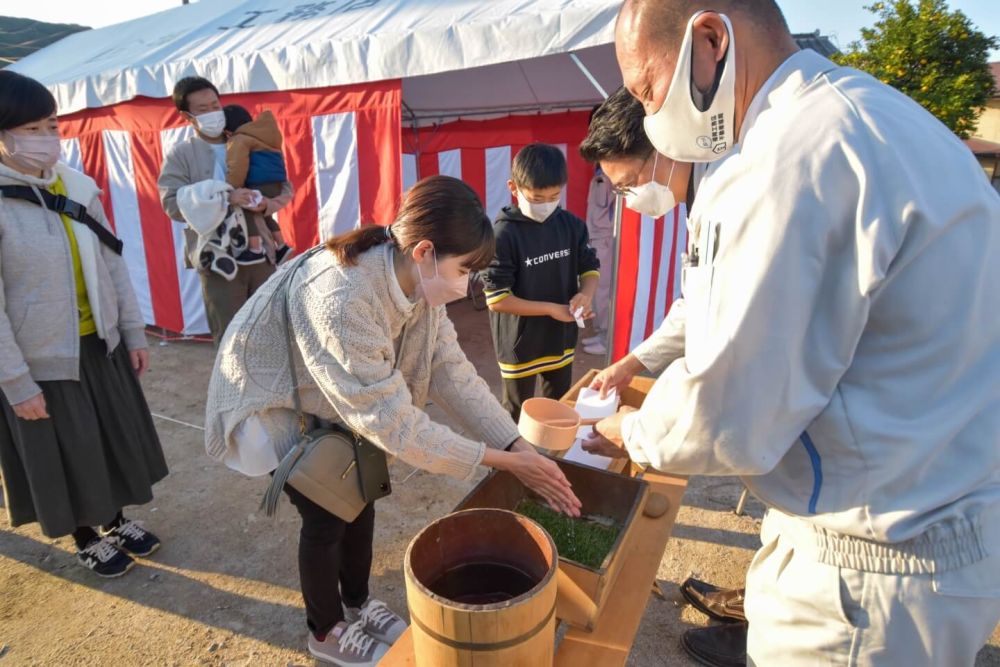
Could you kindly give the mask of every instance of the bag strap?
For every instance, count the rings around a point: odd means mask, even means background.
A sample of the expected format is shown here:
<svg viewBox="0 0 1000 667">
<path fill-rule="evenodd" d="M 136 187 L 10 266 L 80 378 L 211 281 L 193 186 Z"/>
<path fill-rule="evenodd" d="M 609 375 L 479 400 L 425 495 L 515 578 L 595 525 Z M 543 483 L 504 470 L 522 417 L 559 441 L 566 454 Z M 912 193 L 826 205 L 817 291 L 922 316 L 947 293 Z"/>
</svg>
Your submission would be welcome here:
<svg viewBox="0 0 1000 667">
<path fill-rule="evenodd" d="M 300 434 L 305 436 L 307 418 L 302 408 L 298 390 L 299 386 L 293 351 L 294 339 L 294 334 L 289 305 L 289 293 L 292 288 L 292 277 L 305 260 L 324 248 L 322 244 L 306 252 L 297 260 L 295 265 L 288 268 L 288 275 L 284 278 L 285 283 L 282 287 L 283 308 L 286 323 L 285 332 L 291 378 L 293 387 L 292 395 L 293 405 L 299 419 Z M 400 339 L 400 352 L 405 341 L 409 326 L 404 324 Z M 397 352 L 393 370 L 399 367 L 399 352 Z"/>
<path fill-rule="evenodd" d="M 299 383 L 293 351 L 295 345 L 293 326 L 290 314 L 289 299 L 289 294 L 292 288 L 292 281 L 295 274 L 305 261 L 322 250 L 325 246 L 321 244 L 309 250 L 296 260 L 295 264 L 287 269 L 288 273 L 284 280 L 282 288 L 283 309 L 285 320 L 284 328 L 292 386 L 292 396 L 293 406 L 298 416 L 300 435 L 306 435 L 306 416 L 302 408 L 301 401 L 298 393 Z"/>
<path fill-rule="evenodd" d="M 122 255 L 123 242 L 88 213 L 84 205 L 63 195 L 57 195 L 45 190 L 37 190 L 29 186 L 17 185 L 2 185 L 0 189 L 0 194 L 8 198 L 28 201 L 47 209 L 69 217 L 86 225 L 98 238 L 105 245 L 118 255 Z"/>
</svg>

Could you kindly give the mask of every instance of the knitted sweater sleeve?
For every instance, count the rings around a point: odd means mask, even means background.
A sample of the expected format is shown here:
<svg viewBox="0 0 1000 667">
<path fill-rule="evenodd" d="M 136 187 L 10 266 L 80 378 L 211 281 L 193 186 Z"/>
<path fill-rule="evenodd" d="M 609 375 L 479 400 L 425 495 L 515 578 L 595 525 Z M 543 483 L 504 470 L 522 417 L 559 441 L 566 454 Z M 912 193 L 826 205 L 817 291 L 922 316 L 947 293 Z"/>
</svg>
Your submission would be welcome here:
<svg viewBox="0 0 1000 667">
<path fill-rule="evenodd" d="M 295 335 L 306 366 L 324 396 L 347 426 L 387 452 L 418 468 L 464 479 L 471 477 L 483 458 L 485 445 L 462 437 L 445 426 L 433 422 L 425 412 L 414 405 L 411 394 L 401 373 L 393 368 L 394 351 L 393 342 L 382 325 L 384 318 L 361 292 L 352 298 L 353 290 L 341 288 L 325 294 L 311 285 L 304 285 L 294 294 L 292 313 Z M 296 299 L 302 302 L 300 307 L 293 307 Z"/>
<path fill-rule="evenodd" d="M 437 320 L 437 334 L 432 366 L 430 391 L 432 398 L 462 424 L 465 431 L 486 442 L 490 448 L 504 449 L 518 438 L 518 429 L 508 412 L 501 405 L 491 392 L 487 384 L 480 376 L 459 345 L 455 329 L 444 307 L 435 308 L 434 316 Z"/>
</svg>

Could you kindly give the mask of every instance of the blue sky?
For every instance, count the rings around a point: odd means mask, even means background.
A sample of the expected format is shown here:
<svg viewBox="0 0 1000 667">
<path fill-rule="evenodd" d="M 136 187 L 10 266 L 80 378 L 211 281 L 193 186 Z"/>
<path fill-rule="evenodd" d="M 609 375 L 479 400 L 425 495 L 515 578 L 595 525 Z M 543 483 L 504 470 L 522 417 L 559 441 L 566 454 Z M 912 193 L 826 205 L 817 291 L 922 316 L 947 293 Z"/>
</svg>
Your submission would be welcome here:
<svg viewBox="0 0 1000 667">
<path fill-rule="evenodd" d="M 874 24 L 874 15 L 864 9 L 865 5 L 873 4 L 873 0 L 778 0 L 785 14 L 791 29 L 796 32 L 810 32 L 817 29 L 834 38 L 834 43 L 845 49 L 849 43 L 860 38 L 860 28 Z M 948 4 L 951 9 L 962 10 L 986 35 L 1000 35 L 1000 2 L 996 0 L 950 0 Z M 994 50 L 991 60 L 1000 60 L 1000 50 Z"/>
<path fill-rule="evenodd" d="M 28 17 L 44 21 L 74 23 L 96 27 L 107 25 L 181 5 L 180 0 L 93 0 L 89 1 L 71 0 L 0 0 L 0 15 Z M 794 32 L 809 32 L 818 29 L 823 33 L 832 36 L 837 45 L 844 47 L 860 36 L 860 28 L 873 22 L 873 15 L 863 9 L 864 5 L 871 4 L 873 0 L 778 0 Z M 966 13 L 981 30 L 992 35 L 1000 35 L 1000 2 L 996 0 L 950 0 L 949 5 Z M 1000 60 L 1000 50 L 994 50 L 992 60 Z"/>
</svg>

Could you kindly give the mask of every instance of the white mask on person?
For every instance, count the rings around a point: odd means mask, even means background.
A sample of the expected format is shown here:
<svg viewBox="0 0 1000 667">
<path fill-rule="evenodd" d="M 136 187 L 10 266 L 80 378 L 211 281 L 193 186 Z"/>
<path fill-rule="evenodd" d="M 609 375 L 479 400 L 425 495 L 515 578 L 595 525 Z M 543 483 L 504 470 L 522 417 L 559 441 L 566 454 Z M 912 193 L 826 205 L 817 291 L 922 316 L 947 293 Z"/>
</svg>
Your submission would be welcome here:
<svg viewBox="0 0 1000 667">
<path fill-rule="evenodd" d="M 468 289 L 468 277 L 463 275 L 453 278 L 445 278 L 439 273 L 435 250 L 431 249 L 434 267 L 434 276 L 425 278 L 418 263 L 417 269 L 420 280 L 417 290 L 417 296 L 424 299 L 431 308 L 446 304 L 466 296 Z"/>
<path fill-rule="evenodd" d="M 10 132 L 3 132 L 2 141 L 0 141 L 0 151 L 13 163 L 27 171 L 34 171 L 41 172 L 52 168 L 58 160 L 61 152 L 60 139 L 58 135 L 16 134 Z"/>
<path fill-rule="evenodd" d="M 630 194 L 626 195 L 625 202 L 627 207 L 641 214 L 655 218 L 665 215 L 676 206 L 676 199 L 669 185 L 676 162 L 673 162 L 668 177 L 666 185 L 656 181 L 656 166 L 659 153 L 654 159 L 652 178 L 649 182 L 629 188 Z"/>
<path fill-rule="evenodd" d="M 540 223 L 545 221 L 555 210 L 559 204 L 558 200 L 554 202 L 536 203 L 530 202 L 519 190 L 517 196 L 518 208 L 525 217 Z"/>
<path fill-rule="evenodd" d="M 194 119 L 201 134 L 210 138 L 217 138 L 221 136 L 225 128 L 226 122 L 225 116 L 223 111 L 217 110 L 194 116 Z"/>
<path fill-rule="evenodd" d="M 727 16 L 720 14 L 729 33 L 727 53 L 717 88 L 708 108 L 702 111 L 692 98 L 692 41 L 693 23 L 703 12 L 693 14 L 688 23 L 669 90 L 660 109 L 643 120 L 647 136 L 657 151 L 675 160 L 695 163 L 717 161 L 732 149 L 734 142 L 735 94 L 736 63 L 734 30 Z M 703 102 L 704 95 L 698 94 L 699 102 Z"/>
</svg>

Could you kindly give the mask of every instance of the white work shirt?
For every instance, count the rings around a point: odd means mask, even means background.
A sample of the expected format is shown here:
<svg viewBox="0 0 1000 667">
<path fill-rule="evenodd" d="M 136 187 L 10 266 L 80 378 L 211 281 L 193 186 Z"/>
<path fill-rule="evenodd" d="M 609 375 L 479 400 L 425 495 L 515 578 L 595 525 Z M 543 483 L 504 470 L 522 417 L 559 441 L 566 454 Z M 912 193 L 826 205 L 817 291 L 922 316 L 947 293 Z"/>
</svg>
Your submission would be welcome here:
<svg viewBox="0 0 1000 667">
<path fill-rule="evenodd" d="M 758 497 L 786 513 L 809 518 L 817 527 L 885 543 L 920 537 L 935 523 L 953 519 L 974 532 L 982 513 L 1000 508 L 1000 197 L 988 183 L 972 154 L 953 134 L 909 98 L 855 70 L 839 67 L 812 51 L 800 51 L 783 63 L 752 101 L 735 151 L 709 167 L 691 214 L 689 256 L 699 255 L 683 272 L 683 309 L 658 338 L 663 355 L 674 352 L 678 333 L 684 336 L 684 356 L 673 361 L 655 384 L 642 409 L 622 424 L 627 448 L 633 460 L 681 474 L 740 475 Z"/>
</svg>

